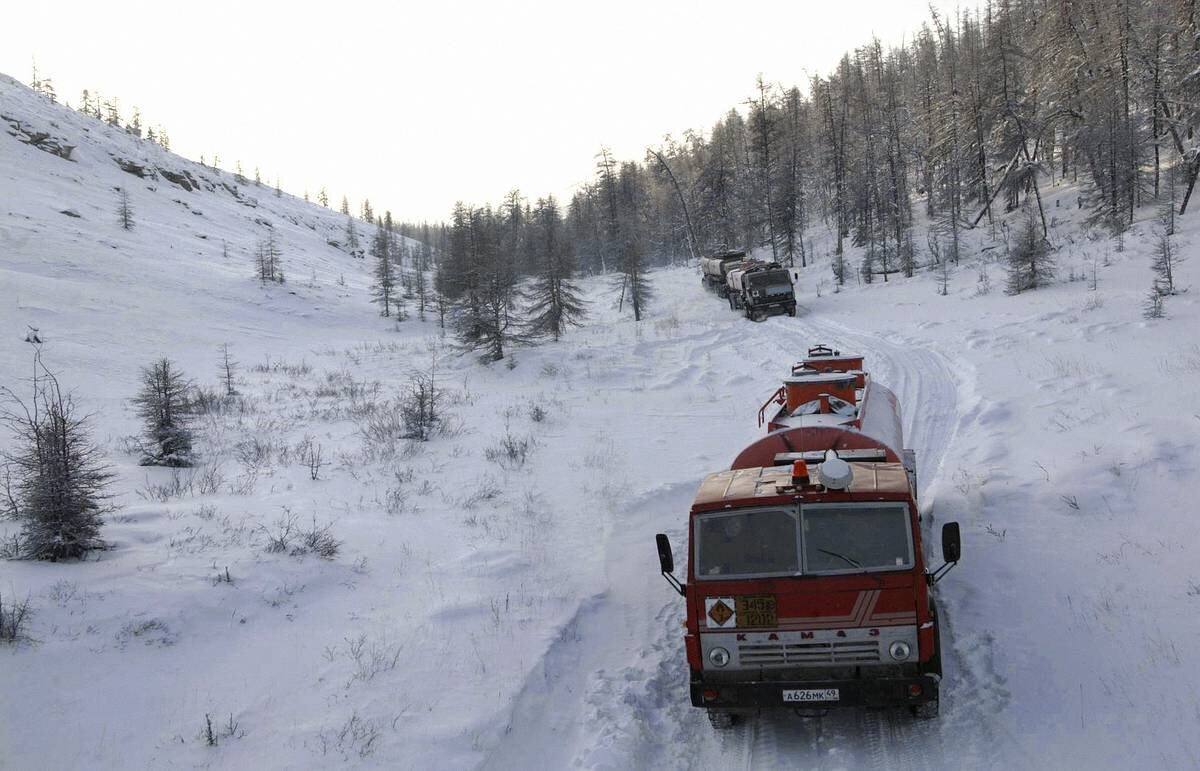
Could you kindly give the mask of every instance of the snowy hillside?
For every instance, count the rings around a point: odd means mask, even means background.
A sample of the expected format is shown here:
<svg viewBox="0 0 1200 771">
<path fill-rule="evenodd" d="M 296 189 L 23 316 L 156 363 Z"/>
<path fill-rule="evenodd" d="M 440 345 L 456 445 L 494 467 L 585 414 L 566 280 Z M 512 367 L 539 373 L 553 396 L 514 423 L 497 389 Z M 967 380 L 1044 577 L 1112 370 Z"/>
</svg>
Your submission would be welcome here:
<svg viewBox="0 0 1200 771">
<path fill-rule="evenodd" d="M 693 268 L 652 273 L 657 301 L 641 325 L 615 310 L 610 278 L 586 281 L 591 311 L 585 327 L 490 368 L 451 353 L 433 321 L 386 322 L 368 302 L 366 266 L 327 242 L 340 240 L 345 217 L 204 168 L 41 100 L 7 77 L 0 81 L 0 381 L 19 390 L 32 361 L 26 325 L 40 329 L 47 363 L 95 418 L 96 434 L 116 475 L 114 511 L 102 533 L 111 547 L 80 563 L 0 562 L 0 594 L 31 600 L 30 642 L 0 649 L 0 768 L 473 768 L 915 768 L 1187 767 L 1200 764 L 1200 653 L 1200 551 L 1191 509 L 1200 483 L 1200 355 L 1196 290 L 1168 299 L 1166 320 L 1141 319 L 1153 240 L 1152 212 L 1118 243 L 1084 235 L 1070 187 L 1048 191 L 1060 281 L 1048 289 L 1005 297 L 999 265 L 987 267 L 994 289 L 981 295 L 975 255 L 959 267 L 944 298 L 932 273 L 832 293 L 828 263 L 801 273 L 802 316 L 749 323 L 702 289 Z M 901 400 L 930 527 L 955 518 L 964 526 L 964 562 L 938 586 L 949 632 L 941 719 L 930 723 L 878 712 L 833 714 L 817 721 L 773 714 L 718 735 L 688 702 L 680 602 L 658 575 L 653 533 L 680 540 L 695 485 L 759 434 L 754 415 L 793 361 L 815 342 L 856 349 Z M 139 429 L 131 406 L 140 367 L 165 354 L 201 385 L 215 385 L 221 344 L 242 363 L 236 403 L 199 421 L 201 465 L 190 472 L 140 468 L 123 439 Z M 423 444 L 397 440 L 388 422 L 413 370 L 431 370 L 446 392 L 447 429 Z M 333 559 L 268 549 L 289 523 L 304 529 L 327 527 L 341 545 Z M 271 229 L 280 242 L 287 283 L 262 287 L 253 278 L 253 247 Z M 1179 286 L 1197 286 L 1197 220 L 1181 219 Z M 117 186 L 129 189 L 137 226 L 125 232 L 115 216 Z M 69 160 L 25 143 L 32 130 L 74 147 Z M 977 230 L 974 254 L 997 255 L 1003 246 Z M 118 160 L 156 171 L 141 178 L 122 170 Z M 322 449 L 315 475 L 304 458 Z M 208 715 L 218 746 L 204 740 Z"/>
</svg>

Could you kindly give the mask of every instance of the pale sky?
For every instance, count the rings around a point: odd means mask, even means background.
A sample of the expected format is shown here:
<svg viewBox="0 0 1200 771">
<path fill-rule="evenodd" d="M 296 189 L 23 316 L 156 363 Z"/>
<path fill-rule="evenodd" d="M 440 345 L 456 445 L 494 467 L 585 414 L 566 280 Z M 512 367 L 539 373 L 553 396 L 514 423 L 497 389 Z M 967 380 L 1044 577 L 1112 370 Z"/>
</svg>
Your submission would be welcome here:
<svg viewBox="0 0 1200 771">
<path fill-rule="evenodd" d="M 218 153 L 225 169 L 240 160 L 248 175 L 256 167 L 297 195 L 326 186 L 333 206 L 347 193 L 355 213 L 364 195 L 402 220 L 447 219 L 454 201 L 496 202 L 514 186 L 531 198 L 551 193 L 564 198 L 591 175 L 597 150 L 607 144 L 620 159 L 641 159 L 647 147 L 689 128 L 707 130 L 720 116 L 752 95 L 756 75 L 790 86 L 833 68 L 842 53 L 878 35 L 886 44 L 908 38 L 929 17 L 927 0 L 843 0 L 775 2 L 608 0 L 599 3 L 545 2 L 308 3 L 216 0 L 196 3 L 67 0 L 59 3 L 8 2 L 0 13 L 0 71 L 29 83 L 33 56 L 42 75 L 52 77 L 60 97 L 77 106 L 82 88 L 120 97 L 123 116 L 136 104 L 148 123 L 166 126 L 175 151 L 193 159 Z"/>
</svg>

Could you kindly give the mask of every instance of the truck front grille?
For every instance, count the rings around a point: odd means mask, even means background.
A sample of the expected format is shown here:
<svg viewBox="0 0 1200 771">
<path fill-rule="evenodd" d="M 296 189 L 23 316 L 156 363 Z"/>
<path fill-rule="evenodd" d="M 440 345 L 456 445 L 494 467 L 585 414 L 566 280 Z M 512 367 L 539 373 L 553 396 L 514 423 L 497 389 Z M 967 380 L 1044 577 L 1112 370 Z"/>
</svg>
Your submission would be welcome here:
<svg viewBox="0 0 1200 771">
<path fill-rule="evenodd" d="M 880 645 L 878 639 L 821 642 L 811 641 L 799 643 L 741 643 L 737 647 L 740 666 L 780 666 L 878 663 L 881 659 Z"/>
</svg>

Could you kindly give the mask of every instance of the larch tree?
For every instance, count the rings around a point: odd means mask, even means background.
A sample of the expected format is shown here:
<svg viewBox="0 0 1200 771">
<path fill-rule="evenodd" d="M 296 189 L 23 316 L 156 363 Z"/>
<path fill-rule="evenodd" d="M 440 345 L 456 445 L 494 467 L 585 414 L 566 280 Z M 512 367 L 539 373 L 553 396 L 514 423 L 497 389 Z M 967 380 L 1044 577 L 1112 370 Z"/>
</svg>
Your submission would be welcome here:
<svg viewBox="0 0 1200 771">
<path fill-rule="evenodd" d="M 374 281 L 372 288 L 372 299 L 380 306 L 380 315 L 384 317 L 391 317 L 396 297 L 396 274 L 393 262 L 393 250 L 389 233 L 384 227 L 381 221 L 377 225 L 376 233 L 371 246 L 371 253 L 376 261 L 373 273 Z"/>
<path fill-rule="evenodd" d="M 11 429 L 13 444 L 0 454 L 8 470 L 6 489 L 12 514 L 20 524 L 20 531 L 11 549 L 15 557 L 53 561 L 82 558 L 89 550 L 103 546 L 99 535 L 110 500 L 108 489 L 113 477 L 92 437 L 90 416 L 82 414 L 70 394 L 64 392 L 58 380 L 44 365 L 39 350 L 35 351 L 31 398 L 27 403 L 7 386 L 0 385 L 0 423 Z"/>
<path fill-rule="evenodd" d="M 118 222 L 124 230 L 128 231 L 134 229 L 134 214 L 132 204 L 127 190 L 123 187 L 118 190 L 118 201 L 117 208 Z"/>
<path fill-rule="evenodd" d="M 531 284 L 527 292 L 529 318 L 526 323 L 526 332 L 531 337 L 548 337 L 557 342 L 568 327 L 579 325 L 584 314 L 584 305 L 578 288 L 572 280 L 574 268 L 569 245 L 564 236 L 564 229 L 555 198 L 549 196 L 538 200 L 533 211 L 530 244 L 536 268 Z"/>
<path fill-rule="evenodd" d="M 153 465 L 176 467 L 187 467 L 193 465 L 193 435 L 191 427 L 192 411 L 190 396 L 192 386 L 175 363 L 163 357 L 141 371 L 141 388 L 132 401 L 143 424 L 145 437 L 140 464 L 144 466 Z"/>
</svg>

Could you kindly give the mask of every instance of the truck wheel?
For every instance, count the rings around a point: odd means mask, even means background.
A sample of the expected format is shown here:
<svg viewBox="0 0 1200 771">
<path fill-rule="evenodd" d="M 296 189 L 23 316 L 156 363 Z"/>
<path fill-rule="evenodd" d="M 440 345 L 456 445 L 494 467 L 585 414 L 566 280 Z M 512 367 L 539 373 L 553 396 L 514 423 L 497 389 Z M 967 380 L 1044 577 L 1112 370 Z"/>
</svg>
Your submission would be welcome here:
<svg viewBox="0 0 1200 771">
<path fill-rule="evenodd" d="M 735 721 L 733 713 L 720 711 L 709 710 L 707 714 L 712 727 L 717 730 L 727 730 L 733 727 Z"/>
<path fill-rule="evenodd" d="M 939 699 L 934 700 L 910 707 L 911 712 L 914 718 L 921 720 L 925 720 L 936 719 L 939 715 Z"/>
<path fill-rule="evenodd" d="M 788 309 L 788 314 L 791 318 L 796 316 L 796 311 L 795 307 L 792 307 Z"/>
</svg>

